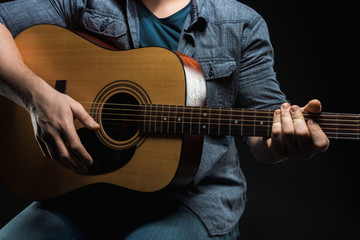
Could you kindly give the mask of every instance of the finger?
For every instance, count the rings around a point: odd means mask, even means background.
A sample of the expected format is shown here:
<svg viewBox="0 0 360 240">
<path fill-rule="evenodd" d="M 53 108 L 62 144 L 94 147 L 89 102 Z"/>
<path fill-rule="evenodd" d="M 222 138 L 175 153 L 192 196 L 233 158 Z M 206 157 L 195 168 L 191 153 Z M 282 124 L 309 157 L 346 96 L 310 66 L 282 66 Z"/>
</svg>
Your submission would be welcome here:
<svg viewBox="0 0 360 240">
<path fill-rule="evenodd" d="M 70 153 L 76 157 L 76 159 L 80 161 L 87 166 L 91 166 L 93 162 L 92 158 L 83 145 L 77 133 L 73 124 L 71 124 L 67 130 L 63 132 L 63 137 L 66 144 L 66 145 L 70 151 Z"/>
<path fill-rule="evenodd" d="M 48 153 L 50 157 L 49 158 L 63 166 L 68 169 L 73 169 L 73 167 L 66 161 L 64 161 L 64 158 L 61 158 L 58 150 L 57 149 L 56 151 L 57 147 L 55 147 L 55 141 L 51 140 L 51 145 L 46 144 L 45 141 L 43 141 L 47 150 L 46 150 Z M 50 142 L 50 140 L 46 140 L 49 142 Z"/>
<path fill-rule="evenodd" d="M 61 138 L 59 138 L 55 140 L 54 148 L 53 146 L 52 151 L 51 149 L 53 159 L 55 160 L 64 166 L 75 171 L 76 172 L 81 174 L 85 174 L 87 171 L 87 167 L 78 160 L 68 150 L 67 146 L 66 146 Z"/>
<path fill-rule="evenodd" d="M 99 128 L 100 126 L 86 111 L 82 105 L 74 100 L 72 100 L 71 109 L 73 113 L 75 118 L 79 120 L 85 127 L 91 130 L 95 130 Z"/>
<path fill-rule="evenodd" d="M 313 120 L 310 119 L 307 123 L 307 125 L 309 129 L 311 137 L 311 140 L 313 144 L 313 148 L 317 154 L 318 153 L 323 152 L 327 150 L 330 144 L 330 142 L 328 138 L 321 128 L 318 123 L 317 123 Z"/>
<path fill-rule="evenodd" d="M 295 134 L 295 138 L 297 146 L 298 151 L 299 152 L 295 153 L 298 157 L 305 158 L 310 158 L 314 153 L 312 148 L 312 144 L 310 136 L 310 133 L 306 123 L 304 119 L 304 117 L 299 107 L 295 105 L 291 107 L 290 112 L 292 117 L 294 128 Z"/>
<path fill-rule="evenodd" d="M 274 115 L 273 119 L 272 130 L 271 139 L 268 140 L 268 145 L 271 150 L 278 155 L 283 156 L 283 153 L 286 151 L 285 148 L 282 136 L 281 116 L 281 112 L 279 108 L 278 110 L 274 111 Z"/>
<path fill-rule="evenodd" d="M 292 153 L 297 152 L 297 146 L 295 136 L 295 131 L 293 122 L 292 117 L 290 111 L 290 106 L 288 103 L 284 103 L 281 107 L 281 121 L 282 129 L 283 139 L 285 146 L 289 153 Z"/>
<path fill-rule="evenodd" d="M 303 112 L 320 113 L 322 109 L 322 106 L 320 101 L 316 99 L 310 101 L 309 102 L 305 107 L 301 108 L 302 112 Z"/>
</svg>

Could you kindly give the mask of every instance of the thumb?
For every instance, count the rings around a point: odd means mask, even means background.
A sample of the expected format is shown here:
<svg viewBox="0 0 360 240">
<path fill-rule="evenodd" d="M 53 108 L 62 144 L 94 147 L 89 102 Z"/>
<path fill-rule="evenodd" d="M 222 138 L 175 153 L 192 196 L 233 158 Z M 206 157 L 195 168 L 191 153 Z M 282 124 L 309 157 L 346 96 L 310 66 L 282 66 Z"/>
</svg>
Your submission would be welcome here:
<svg viewBox="0 0 360 240">
<path fill-rule="evenodd" d="M 75 118 L 79 120 L 85 127 L 91 130 L 95 130 L 99 128 L 100 126 L 87 112 L 82 105 L 74 100 L 73 99 L 73 104 L 71 104 L 71 109 Z"/>
<path fill-rule="evenodd" d="M 322 106 L 320 101 L 316 99 L 309 101 L 307 105 L 305 107 L 301 108 L 302 112 L 303 112 L 320 113 L 322 109 Z"/>
</svg>

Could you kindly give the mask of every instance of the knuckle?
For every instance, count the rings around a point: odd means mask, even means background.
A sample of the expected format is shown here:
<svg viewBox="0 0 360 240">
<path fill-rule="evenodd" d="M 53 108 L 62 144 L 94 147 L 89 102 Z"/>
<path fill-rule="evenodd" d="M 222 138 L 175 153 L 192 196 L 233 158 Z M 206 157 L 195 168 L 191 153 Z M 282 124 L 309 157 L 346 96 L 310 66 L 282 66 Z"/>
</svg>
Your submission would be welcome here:
<svg viewBox="0 0 360 240">
<path fill-rule="evenodd" d="M 59 153 L 55 156 L 56 158 L 56 160 L 66 161 L 70 159 L 70 155 L 65 153 Z"/>
<path fill-rule="evenodd" d="M 81 151 L 82 151 L 83 147 L 80 143 L 73 143 L 71 146 L 71 151 L 77 153 Z"/>
</svg>

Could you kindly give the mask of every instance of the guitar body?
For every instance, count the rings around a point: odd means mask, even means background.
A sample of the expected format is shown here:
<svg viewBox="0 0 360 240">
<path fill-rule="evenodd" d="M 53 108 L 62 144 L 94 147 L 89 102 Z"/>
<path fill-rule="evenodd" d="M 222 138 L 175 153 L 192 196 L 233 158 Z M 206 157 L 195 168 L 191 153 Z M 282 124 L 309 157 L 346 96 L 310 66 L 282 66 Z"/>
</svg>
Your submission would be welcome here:
<svg viewBox="0 0 360 240">
<path fill-rule="evenodd" d="M 51 198 L 93 183 L 106 183 L 113 184 L 136 191 L 149 192 L 159 191 L 170 185 L 182 185 L 190 183 L 197 170 L 200 161 L 203 136 L 180 135 L 144 134 L 138 126 L 128 127 L 120 124 L 119 129 L 106 122 L 106 115 L 115 116 L 114 110 L 108 110 L 109 106 L 152 104 L 185 105 L 190 106 L 203 105 L 205 101 L 205 84 L 201 69 L 193 59 L 162 48 L 149 48 L 121 51 L 110 50 L 100 47 L 65 29 L 49 25 L 39 25 L 23 31 L 15 40 L 25 62 L 33 71 L 58 90 L 67 94 L 82 104 L 85 108 L 101 125 L 101 129 L 95 132 L 87 130 L 76 120 L 74 124 L 83 143 L 94 159 L 94 165 L 87 175 L 79 175 L 44 157 L 36 141 L 28 112 L 14 103 L 4 98 L 0 98 L 1 111 L 7 115 L 0 118 L 0 150 L 2 156 L 0 162 L 0 181 L 17 196 L 28 199 L 38 200 Z M 120 117 L 119 122 L 126 121 Z"/>
</svg>

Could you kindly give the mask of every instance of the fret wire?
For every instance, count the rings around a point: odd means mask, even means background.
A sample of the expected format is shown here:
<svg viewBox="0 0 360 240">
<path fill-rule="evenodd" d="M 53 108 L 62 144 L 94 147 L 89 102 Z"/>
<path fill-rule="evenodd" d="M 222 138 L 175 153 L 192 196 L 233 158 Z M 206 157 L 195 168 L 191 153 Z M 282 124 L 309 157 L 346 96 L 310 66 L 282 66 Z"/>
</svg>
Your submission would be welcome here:
<svg viewBox="0 0 360 240">
<path fill-rule="evenodd" d="M 271 136 L 272 130 L 272 122 L 270 126 L 270 121 L 267 122 L 268 126 L 267 125 L 268 129 L 268 136 Z M 273 114 L 271 110 L 269 110 L 268 113 L 269 120 L 271 116 L 272 119 L 273 118 Z"/>
<path fill-rule="evenodd" d="M 241 116 L 241 136 L 243 136 L 243 129 L 244 115 L 244 111 L 240 112 L 242 113 Z"/>
<path fill-rule="evenodd" d="M 185 112 L 185 108 L 183 108 L 183 112 L 182 123 L 182 133 L 184 133 L 184 126 Z"/>
<path fill-rule="evenodd" d="M 152 111 L 153 105 L 151 105 L 150 108 L 149 122 L 149 133 L 151 133 L 151 121 Z"/>
<path fill-rule="evenodd" d="M 163 127 L 163 123 L 164 109 L 164 105 L 161 105 L 161 109 L 160 122 L 160 133 L 162 133 Z"/>
<path fill-rule="evenodd" d="M 154 133 L 157 133 L 157 124 L 156 123 L 158 123 L 157 117 L 159 116 L 156 114 L 154 116 L 155 121 L 154 119 L 155 122 L 155 126 Z M 157 110 L 159 105 L 155 105 L 155 112 L 158 112 L 158 110 Z"/>
<path fill-rule="evenodd" d="M 145 133 L 146 119 L 146 112 L 147 108 L 146 110 L 147 105 L 145 105 L 144 108 L 145 109 L 144 114 L 144 125 L 143 123 L 144 127 L 144 130 L 143 130 Z"/>
<path fill-rule="evenodd" d="M 208 123 L 208 134 L 210 134 L 210 129 L 211 131 L 210 127 L 211 129 L 211 124 L 210 124 L 212 113 L 212 108 L 210 107 L 209 109 L 208 120 L 209 118 Z"/>
<path fill-rule="evenodd" d="M 253 128 L 254 132 L 253 134 L 255 137 L 256 133 L 256 121 L 257 123 L 256 114 L 257 114 L 255 109 L 254 116 L 254 130 Z"/>
<path fill-rule="evenodd" d="M 220 111 L 219 115 L 219 119 L 218 130 L 218 135 L 220 135 L 220 129 L 221 115 L 221 108 L 218 110 Z"/>
<path fill-rule="evenodd" d="M 202 116 L 202 109 L 200 106 L 200 110 L 199 117 L 200 115 L 199 119 L 198 130 L 199 135 L 201 132 L 200 133 L 201 129 L 201 122 L 202 118 L 201 120 Z"/>
<path fill-rule="evenodd" d="M 175 115 L 174 128 L 174 133 L 175 135 L 176 131 L 177 123 L 176 125 L 177 121 L 176 120 L 178 119 L 177 114 L 177 108 L 175 105 L 175 113 L 174 117 Z"/>
<path fill-rule="evenodd" d="M 190 135 L 192 132 L 192 123 L 193 111 L 193 107 L 189 108 L 191 109 L 190 122 Z"/>
<path fill-rule="evenodd" d="M 166 123 L 166 119 L 165 114 L 166 110 L 165 109 L 165 105 L 162 105 L 162 113 L 160 118 L 161 120 L 161 128 L 160 132 L 163 133 L 167 131 L 164 131 Z"/>
<path fill-rule="evenodd" d="M 170 108 L 171 110 L 170 106 L 168 106 L 168 110 L 167 125 L 167 133 L 171 132 L 170 131 Z"/>
<path fill-rule="evenodd" d="M 230 112 L 229 125 L 229 135 L 231 135 L 231 130 L 232 124 L 231 126 L 232 118 L 232 109 L 230 109 L 231 113 Z"/>
</svg>

